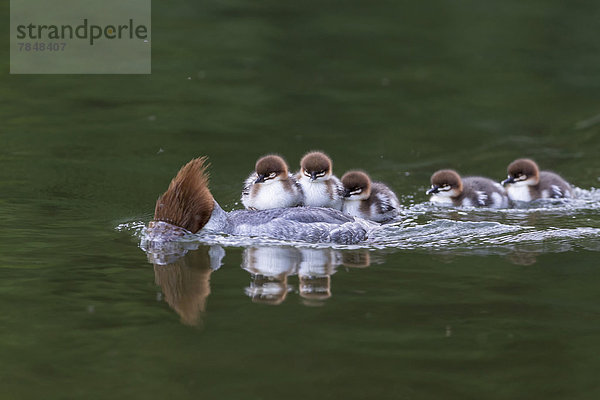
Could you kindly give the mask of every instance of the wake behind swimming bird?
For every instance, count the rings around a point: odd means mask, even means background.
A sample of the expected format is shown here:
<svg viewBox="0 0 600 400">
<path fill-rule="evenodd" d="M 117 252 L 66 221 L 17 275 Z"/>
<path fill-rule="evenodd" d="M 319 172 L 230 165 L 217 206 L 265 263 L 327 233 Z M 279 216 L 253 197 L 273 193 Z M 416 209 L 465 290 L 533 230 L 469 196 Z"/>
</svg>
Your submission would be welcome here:
<svg viewBox="0 0 600 400">
<path fill-rule="evenodd" d="M 260 245 L 347 249 L 390 249 L 455 254 L 510 254 L 516 251 L 526 254 L 538 254 L 579 249 L 600 251 L 600 221 L 597 216 L 600 209 L 600 189 L 582 189 L 574 187 L 572 199 L 541 199 L 507 208 L 475 207 L 441 207 L 429 202 L 414 202 L 412 196 L 405 197 L 400 216 L 385 226 L 346 215 L 330 209 L 303 207 L 257 211 L 242 210 L 226 212 L 217 204 L 208 188 L 208 175 L 206 171 L 206 159 L 193 160 L 181 169 L 165 193 L 158 199 L 154 220 L 148 224 L 142 220 L 125 222 L 115 227 L 119 231 L 128 231 L 140 240 L 140 246 L 154 262 L 166 263 L 197 247 L 200 243 L 228 247 L 243 247 Z"/>
</svg>

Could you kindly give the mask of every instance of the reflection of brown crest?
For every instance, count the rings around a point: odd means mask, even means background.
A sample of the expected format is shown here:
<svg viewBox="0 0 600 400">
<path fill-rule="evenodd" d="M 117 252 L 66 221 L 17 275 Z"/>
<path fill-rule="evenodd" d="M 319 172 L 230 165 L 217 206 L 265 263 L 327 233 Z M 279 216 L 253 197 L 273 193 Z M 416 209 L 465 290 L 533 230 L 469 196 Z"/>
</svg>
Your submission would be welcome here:
<svg viewBox="0 0 600 400">
<path fill-rule="evenodd" d="M 208 247 L 203 246 L 196 250 L 189 252 L 183 257 L 168 265 L 162 265 L 154 264 L 155 281 L 161 288 L 165 299 L 169 306 L 179 314 L 184 324 L 194 326 L 202 324 L 202 315 L 205 311 L 207 299 L 210 293 L 210 276 L 212 272 Z"/>
</svg>

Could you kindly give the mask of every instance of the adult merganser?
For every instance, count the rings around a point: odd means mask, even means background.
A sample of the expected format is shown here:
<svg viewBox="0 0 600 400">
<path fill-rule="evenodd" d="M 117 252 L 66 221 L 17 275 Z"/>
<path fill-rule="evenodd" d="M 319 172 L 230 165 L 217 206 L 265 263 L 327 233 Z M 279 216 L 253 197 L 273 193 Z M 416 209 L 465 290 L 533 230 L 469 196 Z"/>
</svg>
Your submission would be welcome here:
<svg viewBox="0 0 600 400">
<path fill-rule="evenodd" d="M 208 187 L 208 180 L 206 158 L 202 157 L 192 160 L 182 167 L 170 184 L 166 192 L 158 198 L 156 205 L 154 219 L 149 225 L 146 234 L 146 241 L 168 242 L 173 241 L 189 233 L 208 232 L 236 235 L 267 237 L 277 239 L 315 243 L 319 242 L 345 244 L 353 244 L 367 239 L 369 232 L 379 226 L 363 219 L 353 217 L 332 209 L 309 207 L 279 208 L 259 211 L 241 210 L 225 212 L 214 199 Z"/>
</svg>

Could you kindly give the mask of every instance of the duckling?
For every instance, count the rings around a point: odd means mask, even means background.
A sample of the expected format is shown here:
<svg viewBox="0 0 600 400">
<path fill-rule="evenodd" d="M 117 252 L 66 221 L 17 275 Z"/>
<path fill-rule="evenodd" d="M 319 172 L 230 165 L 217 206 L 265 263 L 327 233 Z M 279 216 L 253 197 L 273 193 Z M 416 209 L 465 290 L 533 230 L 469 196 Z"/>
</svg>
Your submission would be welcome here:
<svg viewBox="0 0 600 400">
<path fill-rule="evenodd" d="M 307 206 L 332 208 L 338 210 L 342 209 L 344 190 L 343 186 L 340 180 L 332 174 L 332 161 L 327 155 L 321 152 L 316 151 L 307 153 L 300 161 L 301 168 L 296 177 L 302 189 L 304 196 L 304 205 Z"/>
<path fill-rule="evenodd" d="M 282 157 L 275 155 L 268 155 L 259 159 L 256 163 L 255 172 L 251 173 L 244 183 L 241 200 L 246 209 L 257 210 L 263 210 L 277 208 L 283 208 L 299 206 L 303 204 L 303 194 L 300 186 L 293 175 L 289 173 L 287 164 Z"/>
<path fill-rule="evenodd" d="M 425 194 L 431 195 L 430 202 L 458 206 L 489 207 L 496 208 L 503 208 L 508 206 L 508 198 L 506 192 L 502 186 L 490 179 L 482 177 L 466 177 L 461 179 L 460 175 L 454 170 L 445 169 L 435 172 L 431 178 L 431 187 Z"/>
<path fill-rule="evenodd" d="M 365 173 L 361 171 L 350 171 L 342 176 L 342 183 L 345 189 L 344 196 L 343 212 L 350 215 L 378 222 L 383 222 L 388 221 L 394 218 L 398 215 L 400 207 L 398 199 L 392 190 L 384 184 L 379 182 L 372 182 L 369 176 Z"/>
<path fill-rule="evenodd" d="M 506 188 L 509 198 L 514 201 L 522 201 L 527 202 L 542 198 L 571 198 L 573 195 L 572 186 L 560 176 L 555 173 L 548 171 L 540 171 L 538 166 L 532 159 L 517 159 L 510 164 L 507 169 L 509 177 L 501 182 Z"/>
</svg>

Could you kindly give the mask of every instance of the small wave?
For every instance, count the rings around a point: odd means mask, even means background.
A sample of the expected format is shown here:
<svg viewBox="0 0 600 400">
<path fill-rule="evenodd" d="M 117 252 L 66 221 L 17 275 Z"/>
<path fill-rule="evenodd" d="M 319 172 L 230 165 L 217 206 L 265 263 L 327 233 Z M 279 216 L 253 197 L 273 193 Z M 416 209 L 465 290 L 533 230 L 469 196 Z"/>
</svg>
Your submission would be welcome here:
<svg viewBox="0 0 600 400">
<path fill-rule="evenodd" d="M 530 202 L 518 202 L 511 207 L 507 208 L 487 208 L 465 207 L 456 207 L 439 205 L 429 202 L 414 203 L 403 209 L 401 213 L 408 216 L 452 210 L 456 212 L 481 214 L 482 215 L 507 214 L 513 214 L 539 212 L 545 212 L 555 214 L 570 212 L 587 211 L 600 209 L 600 189 L 595 188 L 585 189 L 574 187 L 573 192 L 575 197 L 567 199 L 541 199 Z"/>
<path fill-rule="evenodd" d="M 537 228 L 533 226 L 509 225 L 496 222 L 469 222 L 441 219 L 422 224 L 412 224 L 412 226 L 391 226 L 375 232 L 376 236 L 370 239 L 375 248 L 394 248 L 408 250 L 486 250 L 489 254 L 501 248 L 512 249 L 525 249 L 538 252 L 557 252 L 564 251 L 579 247 L 591 250 L 600 250 L 600 229 L 591 227 L 563 228 L 548 227 L 544 228 Z"/>
<path fill-rule="evenodd" d="M 115 228 L 116 231 L 123 232 L 127 232 L 140 239 L 142 239 L 144 235 L 144 232 L 147 226 L 147 222 L 141 221 L 132 221 L 130 222 L 118 224 Z"/>
<path fill-rule="evenodd" d="M 488 254 L 521 249 L 536 252 L 558 252 L 581 248 L 600 252 L 600 220 L 597 215 L 600 208 L 600 189 L 587 189 L 574 188 L 575 198 L 543 200 L 520 204 L 508 209 L 491 209 L 443 207 L 426 202 L 413 204 L 402 209 L 397 221 L 380 227 L 372 232 L 368 240 L 358 245 L 337 245 L 329 243 L 316 243 L 296 242 L 260 237 L 248 237 L 206 233 L 185 236 L 178 240 L 182 249 L 192 248 L 194 243 L 229 247 L 268 246 L 292 246 L 309 248 L 366 249 L 398 249 L 407 250 L 464 252 Z M 115 229 L 121 232 L 128 232 L 140 240 L 140 245 L 145 251 L 148 244 L 144 240 L 147 223 L 142 221 L 132 221 L 119 224 Z"/>
</svg>

